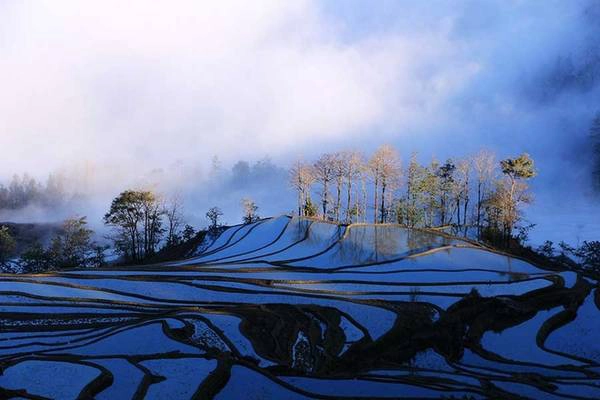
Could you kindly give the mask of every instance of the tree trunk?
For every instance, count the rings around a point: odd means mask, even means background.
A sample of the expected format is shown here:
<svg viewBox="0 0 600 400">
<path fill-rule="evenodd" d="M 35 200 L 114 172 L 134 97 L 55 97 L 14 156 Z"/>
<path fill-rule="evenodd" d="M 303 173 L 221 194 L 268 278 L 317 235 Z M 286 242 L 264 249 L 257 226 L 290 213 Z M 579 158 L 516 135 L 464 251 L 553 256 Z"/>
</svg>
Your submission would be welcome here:
<svg viewBox="0 0 600 400">
<path fill-rule="evenodd" d="M 442 194 L 441 199 L 441 222 L 441 226 L 444 226 L 445 222 L 446 212 L 446 201 L 445 194 Z"/>
<path fill-rule="evenodd" d="M 374 220 L 373 218 L 374 223 L 377 223 L 378 205 L 378 192 L 379 188 L 378 175 L 376 175 L 374 183 Z"/>
<path fill-rule="evenodd" d="M 349 177 L 347 183 L 347 203 L 346 218 L 346 222 L 352 223 L 351 216 L 351 199 L 352 181 L 351 177 Z"/>
<path fill-rule="evenodd" d="M 362 207 L 363 209 L 362 213 L 362 217 L 363 223 L 366 223 L 367 219 L 367 192 L 365 179 L 364 175 L 361 180 L 362 186 L 363 202 Z"/>
<path fill-rule="evenodd" d="M 136 233 L 137 229 L 134 225 L 134 227 L 130 229 L 131 241 L 131 249 L 132 253 L 131 255 L 134 262 L 137 261 L 137 252 Z"/>
<path fill-rule="evenodd" d="M 477 233 L 479 240 L 481 237 L 481 211 L 482 195 L 481 191 L 482 187 L 482 182 L 478 180 L 478 184 L 477 205 Z"/>
<path fill-rule="evenodd" d="M 516 183 L 516 179 L 513 177 L 511 177 L 511 183 L 510 194 L 509 201 L 510 199 L 509 210 L 509 216 L 508 233 L 508 237 L 512 236 L 512 232 L 514 227 L 514 225 L 516 218 L 516 205 L 514 199 L 514 192 Z"/>
<path fill-rule="evenodd" d="M 380 215 L 380 223 L 384 223 L 385 221 L 385 199 L 386 183 L 384 178 L 382 181 L 381 206 Z"/>
<path fill-rule="evenodd" d="M 469 196 L 467 195 L 464 202 L 463 217 L 463 226 L 467 227 L 467 216 L 468 210 Z"/>
<path fill-rule="evenodd" d="M 335 214 L 336 220 L 338 223 L 340 221 L 341 209 L 341 199 L 342 183 L 342 179 L 338 177 L 337 182 L 337 186 L 336 191 L 337 189 L 336 195 L 337 193 L 336 204 L 336 210 Z"/>
<path fill-rule="evenodd" d="M 457 224 L 460 228 L 461 217 L 460 212 L 460 197 L 457 197 L 456 201 L 457 215 Z"/>
<path fill-rule="evenodd" d="M 328 195 L 328 182 L 326 181 L 324 181 L 323 186 L 323 192 L 324 190 L 322 204 L 323 215 L 323 219 L 327 220 L 327 215 Z"/>
</svg>

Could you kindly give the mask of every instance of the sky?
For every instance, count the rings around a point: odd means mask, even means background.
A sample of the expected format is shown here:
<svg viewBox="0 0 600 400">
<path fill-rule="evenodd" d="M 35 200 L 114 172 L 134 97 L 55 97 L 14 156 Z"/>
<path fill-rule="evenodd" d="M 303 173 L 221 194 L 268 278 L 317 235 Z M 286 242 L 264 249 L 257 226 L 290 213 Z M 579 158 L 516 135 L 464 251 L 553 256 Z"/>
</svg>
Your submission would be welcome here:
<svg viewBox="0 0 600 400">
<path fill-rule="evenodd" d="M 25 171 L 40 177 L 58 169 L 84 165 L 103 177 L 103 187 L 113 191 L 151 171 L 187 164 L 191 171 L 208 171 L 215 154 L 227 166 L 241 159 L 255 161 L 267 156 L 283 167 L 297 157 L 312 158 L 319 152 L 351 147 L 371 151 L 381 143 L 396 144 L 406 159 L 415 150 L 424 157 L 464 155 L 486 146 L 505 157 L 527 151 L 537 160 L 540 188 L 575 182 L 579 192 L 587 192 L 590 158 L 587 130 L 600 105 L 600 3 L 596 0 L 395 1 L 391 0 L 198 1 L 4 1 L 0 2 L 0 179 Z M 558 206 L 553 190 L 540 191 L 546 211 Z"/>
</svg>

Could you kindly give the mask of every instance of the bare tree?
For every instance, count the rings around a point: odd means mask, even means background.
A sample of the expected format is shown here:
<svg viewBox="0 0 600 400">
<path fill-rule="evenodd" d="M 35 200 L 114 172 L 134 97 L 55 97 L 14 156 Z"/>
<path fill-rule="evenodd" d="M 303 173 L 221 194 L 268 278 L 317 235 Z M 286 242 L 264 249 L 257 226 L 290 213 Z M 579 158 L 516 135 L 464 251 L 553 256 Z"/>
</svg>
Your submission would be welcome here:
<svg viewBox="0 0 600 400">
<path fill-rule="evenodd" d="M 243 210 L 244 214 L 243 221 L 246 224 L 254 223 L 260 219 L 257 213 L 258 207 L 252 199 L 248 198 L 244 198 L 241 203 L 242 203 Z"/>
<path fill-rule="evenodd" d="M 359 200 L 357 199 L 354 206 L 352 204 L 352 191 L 355 181 L 361 177 L 364 164 L 364 158 L 361 153 L 354 151 L 348 151 L 342 154 L 346 161 L 345 177 L 347 193 L 346 204 L 346 222 L 352 222 L 352 214 L 355 214 L 358 218 L 359 210 Z"/>
<path fill-rule="evenodd" d="M 313 204 L 310 197 L 312 185 L 314 184 L 315 178 L 314 171 L 311 165 L 306 164 L 300 161 L 297 161 L 290 171 L 290 185 L 297 191 L 298 207 L 298 216 L 305 216 L 306 214 L 307 203 Z"/>
<path fill-rule="evenodd" d="M 320 191 L 323 216 L 324 220 L 328 218 L 329 193 L 329 186 L 334 178 L 334 157 L 330 154 L 324 154 L 314 163 L 313 167 L 315 179 L 321 186 L 321 193 Z"/>
<path fill-rule="evenodd" d="M 499 235 L 503 242 L 502 245 L 508 245 L 510 241 L 514 227 L 521 218 L 519 206 L 523 204 L 527 204 L 531 202 L 532 198 L 528 192 L 528 186 L 524 181 L 516 180 L 512 184 L 509 179 L 500 179 L 496 181 L 494 190 L 485 201 L 487 218 L 488 228 L 492 232 Z M 495 240 L 495 235 L 489 238 Z"/>
<path fill-rule="evenodd" d="M 340 220 L 342 199 L 341 201 L 342 193 L 342 188 L 344 183 L 344 179 L 347 174 L 346 172 L 348 168 L 348 160 L 345 154 L 346 153 L 338 152 L 333 154 L 332 163 L 333 170 L 333 174 L 335 179 L 336 187 L 336 200 L 334 208 L 334 219 L 339 222 Z"/>
<path fill-rule="evenodd" d="M 377 157 L 375 153 L 369 160 L 368 165 L 368 171 L 373 183 L 374 187 L 374 200 L 373 206 L 374 212 L 373 219 L 373 223 L 377 223 L 378 213 L 378 208 L 379 204 L 378 202 L 379 184 L 381 167 L 381 160 Z"/>
<path fill-rule="evenodd" d="M 166 246 L 171 247 L 178 244 L 181 239 L 180 232 L 183 222 L 183 217 L 182 213 L 183 209 L 183 202 L 179 194 L 173 194 L 164 205 L 164 211 L 167 221 L 167 231 Z"/>
<path fill-rule="evenodd" d="M 379 223 L 385 223 L 387 211 L 386 202 L 389 198 L 391 192 L 400 179 L 401 173 L 401 167 L 399 155 L 395 149 L 389 145 L 383 145 L 374 153 L 369 162 L 369 168 L 374 184 L 374 221 L 376 224 L 379 210 Z M 379 196 L 379 187 L 381 187 L 381 195 Z M 379 197 L 381 204 L 378 203 Z"/>
<path fill-rule="evenodd" d="M 164 213 L 164 209 L 162 206 L 162 200 L 157 194 L 152 196 L 146 196 L 142 197 L 142 205 L 144 224 L 145 254 L 149 256 L 155 253 L 157 245 L 160 243 L 162 234 L 164 233 L 164 229 L 162 227 L 162 216 Z"/>
<path fill-rule="evenodd" d="M 457 161 L 456 165 L 455 190 L 457 221 L 457 226 L 467 226 L 467 218 L 469 202 L 470 199 L 469 194 L 470 189 L 469 184 L 471 165 L 470 161 L 466 159 Z M 462 203 L 462 217 L 463 219 L 461 224 L 461 201 Z"/>
<path fill-rule="evenodd" d="M 215 232 L 221 225 L 219 221 L 219 220 L 223 215 L 223 213 L 220 208 L 219 208 L 215 206 L 211 208 L 207 211 L 206 216 L 209 220 L 210 222 L 209 229 L 211 232 Z"/>
<path fill-rule="evenodd" d="M 472 157 L 472 162 L 476 180 L 477 190 L 476 219 L 476 223 L 479 235 L 481 231 L 482 221 L 483 202 L 492 188 L 492 184 L 494 179 L 495 156 L 491 151 L 483 150 Z"/>
</svg>

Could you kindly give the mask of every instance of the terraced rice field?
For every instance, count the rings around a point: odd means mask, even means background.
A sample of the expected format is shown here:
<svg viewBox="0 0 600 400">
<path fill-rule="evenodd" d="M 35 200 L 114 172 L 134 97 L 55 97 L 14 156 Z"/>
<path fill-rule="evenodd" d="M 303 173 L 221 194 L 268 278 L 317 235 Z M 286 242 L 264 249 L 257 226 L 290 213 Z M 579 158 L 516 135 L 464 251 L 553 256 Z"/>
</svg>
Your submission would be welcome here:
<svg viewBox="0 0 600 400">
<path fill-rule="evenodd" d="M 188 399 L 193 398 L 239 399 L 438 398 L 600 398 L 599 285 L 574 273 L 543 270 L 531 264 L 452 237 L 393 226 L 353 225 L 346 227 L 303 219 L 281 217 L 228 228 L 215 240 L 200 247 L 193 257 L 165 265 L 95 270 L 71 270 L 60 273 L 21 276 L 3 275 L 0 280 L 0 398 Z"/>
</svg>

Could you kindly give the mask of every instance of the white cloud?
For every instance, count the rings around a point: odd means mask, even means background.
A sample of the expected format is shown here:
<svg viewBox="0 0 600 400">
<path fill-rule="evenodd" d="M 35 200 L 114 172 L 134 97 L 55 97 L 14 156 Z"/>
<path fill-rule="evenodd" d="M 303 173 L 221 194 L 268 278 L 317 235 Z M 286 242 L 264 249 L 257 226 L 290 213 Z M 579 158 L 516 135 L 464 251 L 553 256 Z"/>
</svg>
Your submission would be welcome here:
<svg viewBox="0 0 600 400">
<path fill-rule="evenodd" d="M 446 134 L 458 132 L 471 138 L 502 142 L 509 136 L 523 146 L 518 135 L 548 117 L 545 110 L 522 109 L 522 79 L 536 76 L 541 65 L 550 63 L 579 31 L 582 2 L 554 2 L 547 7 L 519 2 L 460 3 L 440 2 L 436 10 L 409 2 L 401 3 L 386 22 L 388 28 L 349 37 L 346 32 L 356 28 L 322 9 L 322 2 L 308 1 L 239 1 L 212 2 L 74 1 L 3 2 L 0 6 L 0 139 L 2 171 L 48 171 L 65 164 L 89 159 L 100 165 L 116 165 L 123 169 L 147 169 L 176 160 L 209 160 L 214 153 L 226 160 L 316 152 L 327 146 L 351 143 L 374 147 L 375 139 L 396 141 L 418 137 L 425 143 L 449 139 Z"/>
<path fill-rule="evenodd" d="M 2 162 L 10 169 L 53 167 L 67 160 L 84 158 L 113 161 L 131 160 L 148 166 L 162 159 L 201 158 L 216 154 L 235 157 L 255 151 L 277 153 L 292 146 L 310 143 L 322 135 L 336 137 L 367 127 L 382 117 L 386 96 L 382 87 L 392 83 L 379 73 L 383 65 L 372 65 L 368 48 L 339 44 L 311 2 L 241 2 L 206 3 L 102 2 L 41 2 L 12 4 L 0 19 L 4 39 L 1 43 L 0 84 L 3 92 L 0 101 L 0 147 L 12 149 Z"/>
</svg>

